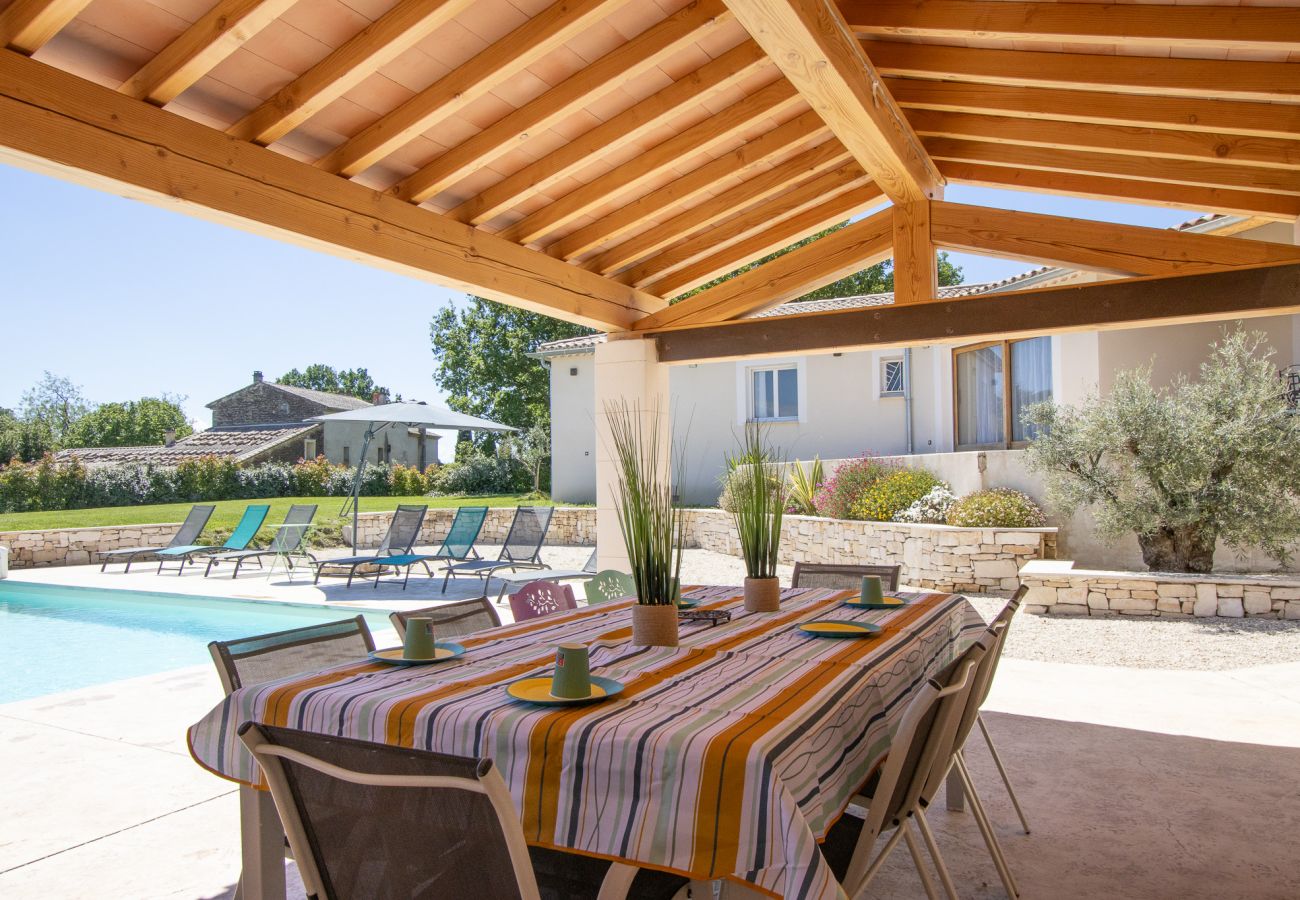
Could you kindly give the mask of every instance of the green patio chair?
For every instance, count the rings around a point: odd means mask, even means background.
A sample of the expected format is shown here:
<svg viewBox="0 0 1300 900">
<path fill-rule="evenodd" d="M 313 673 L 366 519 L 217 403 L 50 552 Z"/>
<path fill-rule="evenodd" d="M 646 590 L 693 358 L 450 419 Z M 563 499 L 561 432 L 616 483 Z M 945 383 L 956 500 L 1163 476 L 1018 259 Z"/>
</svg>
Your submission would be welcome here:
<svg viewBox="0 0 1300 900">
<path fill-rule="evenodd" d="M 257 504 L 246 507 L 241 519 L 227 540 L 221 545 L 193 545 L 170 547 L 156 552 L 159 559 L 158 573 L 162 574 L 166 563 L 170 560 L 180 561 L 176 570 L 178 575 L 182 574 L 186 565 L 194 561 L 194 557 L 226 552 L 243 551 L 247 548 L 263 525 L 270 509 L 270 504 Z"/>
<path fill-rule="evenodd" d="M 635 582 L 631 575 L 615 570 L 610 569 L 599 572 L 585 584 L 585 597 L 589 605 L 635 596 L 636 592 Z"/>
</svg>

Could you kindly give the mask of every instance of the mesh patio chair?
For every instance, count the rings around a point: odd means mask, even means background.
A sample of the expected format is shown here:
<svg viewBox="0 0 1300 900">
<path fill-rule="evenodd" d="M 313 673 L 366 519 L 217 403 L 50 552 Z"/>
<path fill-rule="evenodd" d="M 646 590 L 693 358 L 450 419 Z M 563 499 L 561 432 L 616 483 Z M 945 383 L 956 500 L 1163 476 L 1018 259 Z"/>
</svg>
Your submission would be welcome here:
<svg viewBox="0 0 1300 900">
<path fill-rule="evenodd" d="M 579 570 L 548 569 L 544 570 L 527 570 L 520 572 L 503 572 L 499 570 L 492 575 L 501 585 L 496 601 L 497 605 L 501 603 L 507 591 L 514 586 L 519 586 L 537 580 L 553 581 L 574 580 L 585 580 L 594 578 L 597 573 L 596 567 L 597 551 L 593 549 L 583 568 Z"/>
<path fill-rule="evenodd" d="M 636 595 L 636 587 L 635 582 L 631 575 L 615 570 L 602 570 L 584 585 L 586 602 L 590 605 Z"/>
<path fill-rule="evenodd" d="M 508 599 L 515 621 L 519 622 L 558 612 L 576 609 L 577 605 L 572 586 L 545 581 L 535 581 L 526 585 Z"/>
<path fill-rule="evenodd" d="M 400 638 L 405 639 L 407 620 L 415 616 L 428 617 L 434 620 L 435 633 L 440 636 L 461 636 L 500 626 L 501 620 L 492 603 L 484 596 L 478 598 L 441 604 L 420 609 L 392 612 L 389 617 Z"/>
<path fill-rule="evenodd" d="M 262 568 L 261 558 L 268 556 L 284 558 L 291 570 L 294 558 L 303 558 L 313 565 L 317 561 L 310 553 L 302 549 L 311 525 L 318 508 L 317 504 L 294 504 L 289 509 L 282 524 L 266 549 L 250 549 L 209 555 L 205 576 L 209 575 L 214 567 L 226 562 L 234 562 L 232 579 L 238 576 L 240 567 L 246 562 L 257 562 L 258 569 Z"/>
<path fill-rule="evenodd" d="M 101 572 L 105 571 L 108 564 L 113 562 L 126 561 L 124 573 L 129 572 L 132 562 L 141 556 L 150 556 L 166 549 L 194 545 L 206 526 L 216 506 L 211 504 L 199 504 L 192 507 L 175 535 L 165 546 L 159 546 L 124 548 L 99 552 L 102 558 Z"/>
<path fill-rule="evenodd" d="M 194 561 L 195 557 L 228 551 L 236 552 L 245 550 L 252 541 L 264 523 L 270 509 L 270 504 L 255 504 L 247 506 L 239 522 L 227 540 L 221 545 L 216 546 L 204 545 L 194 545 L 171 547 L 158 551 L 159 565 L 157 573 L 161 574 L 167 561 L 172 560 L 179 560 L 179 565 L 176 571 L 178 575 L 182 574 L 186 565 Z"/>
<path fill-rule="evenodd" d="M 365 618 L 359 615 L 353 618 L 228 641 L 214 641 L 208 645 L 226 694 L 247 685 L 276 680 L 365 658 L 375 645 Z"/>
<path fill-rule="evenodd" d="M 349 588 L 360 567 L 375 564 L 389 557 L 407 556 L 419 536 L 424 517 L 428 509 L 427 505 L 399 505 L 394 513 L 384 537 L 377 549 L 372 553 L 317 561 L 314 583 L 318 583 L 321 577 L 346 577 Z"/>
<path fill-rule="evenodd" d="M 791 583 L 792 587 L 815 588 L 830 588 L 844 590 L 860 590 L 863 576 L 874 575 L 880 577 L 884 591 L 897 591 L 899 586 L 901 565 L 864 565 L 824 564 L 795 562 Z"/>
<path fill-rule="evenodd" d="M 488 506 L 459 507 L 447 535 L 434 554 L 402 554 L 375 560 L 372 564 L 382 571 L 376 574 L 374 586 L 377 590 L 383 568 L 403 568 L 405 573 L 402 584 L 405 591 L 412 566 L 418 563 L 422 565 L 427 575 L 432 579 L 433 573 L 429 567 L 428 562 L 457 562 L 480 557 L 474 547 L 488 513 Z"/>
<path fill-rule="evenodd" d="M 541 569 L 550 568 L 540 559 L 540 551 L 545 539 L 554 511 L 553 507 L 521 506 L 517 508 L 504 544 L 496 560 L 474 560 L 450 564 L 445 569 L 446 574 L 442 588 L 444 594 L 451 576 L 464 574 L 484 578 L 484 585 L 498 570 Z"/>
</svg>

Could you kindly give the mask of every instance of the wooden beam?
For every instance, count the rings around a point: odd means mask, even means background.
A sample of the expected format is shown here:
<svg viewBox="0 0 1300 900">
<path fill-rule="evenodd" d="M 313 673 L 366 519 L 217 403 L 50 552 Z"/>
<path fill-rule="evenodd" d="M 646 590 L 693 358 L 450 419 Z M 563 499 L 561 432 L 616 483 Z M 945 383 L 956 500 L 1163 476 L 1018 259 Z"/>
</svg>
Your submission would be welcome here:
<svg viewBox="0 0 1300 900">
<path fill-rule="evenodd" d="M 1203 132 L 1147 129 L 1124 126 L 1045 121 L 1021 118 L 914 110 L 908 116 L 917 132 L 924 137 L 942 137 L 1060 149 L 1102 152 L 1151 158 L 1181 159 L 1226 164 L 1252 165 L 1293 170 L 1300 166 L 1300 141 Z"/>
<path fill-rule="evenodd" d="M 380 68 L 451 20 L 470 5 L 474 0 L 400 0 L 394 6 L 229 128 L 226 133 L 238 138 L 263 144 L 271 144 L 291 131 Z"/>
<path fill-rule="evenodd" d="M 1300 22 L 1295 9 L 1240 6 L 1169 6 L 1150 4 L 999 2 L 976 0 L 841 0 L 839 8 L 856 34 L 1014 41 L 1038 41 L 1159 48 L 1182 47 L 1288 51 L 1300 50 Z"/>
<path fill-rule="evenodd" d="M 119 86 L 119 92 L 163 105 L 177 97 L 291 7 L 297 0 L 221 0 Z"/>
<path fill-rule="evenodd" d="M 1292 140 L 1300 139 L 1300 105 L 1127 94 L 1022 86 L 922 80 L 911 78 L 885 78 L 885 83 L 901 107 L 906 109 L 981 114 L 1075 122 L 1268 137 Z"/>
<path fill-rule="evenodd" d="M 894 303 L 898 305 L 928 302 L 938 296 L 937 260 L 932 232 L 932 201 L 916 201 L 908 204 L 896 204 L 891 208 L 894 288 Z"/>
<path fill-rule="evenodd" d="M 609 152 L 643 136 L 689 106 L 697 104 L 730 86 L 768 62 L 762 50 L 750 40 L 746 41 L 694 71 L 516 172 L 450 211 L 448 215 L 457 220 L 478 225 L 489 221 L 531 193 L 542 191 L 579 168 L 598 153 Z"/>
<path fill-rule="evenodd" d="M 552 126 L 618 84 L 620 80 L 633 78 L 655 66 L 680 49 L 700 39 L 702 30 L 713 29 L 730 18 L 720 0 L 696 0 L 526 104 L 425 165 L 394 188 L 398 195 L 413 202 L 420 203 L 442 192 L 470 174 L 490 164 L 497 157 L 515 148 L 523 140 Z"/>
<path fill-rule="evenodd" d="M 837 230 L 811 243 L 709 288 L 637 321 L 633 327 L 639 331 L 713 323 L 757 312 L 795 298 L 889 257 L 892 238 L 892 215 L 886 210 Z"/>
<path fill-rule="evenodd" d="M 933 204 L 932 236 L 936 244 L 944 248 L 1039 263 L 1044 262 L 1118 275 L 1167 275 L 1288 262 L 1300 263 L 1300 247 L 1247 239 L 1117 224 L 943 202 Z"/>
<path fill-rule="evenodd" d="M 662 276 L 643 288 L 656 296 L 674 297 L 718 277 L 735 271 L 743 265 L 766 256 L 846 220 L 881 202 L 883 194 L 872 184 L 854 188 L 786 218 L 778 218 L 775 223 L 758 231 L 731 237 L 712 253 Z"/>
<path fill-rule="evenodd" d="M 802 102 L 794 88 L 785 80 L 778 80 L 699 123 L 666 139 L 638 156 L 564 195 L 501 232 L 506 239 L 527 244 L 566 226 L 613 197 L 633 192 L 674 166 L 696 154 L 735 138 L 761 120 L 772 117 Z"/>
<path fill-rule="evenodd" d="M 723 180 L 752 170 L 763 163 L 819 136 L 827 136 L 825 125 L 815 111 L 808 112 L 713 160 L 561 239 L 546 250 L 552 255 L 566 259 L 572 259 L 604 243 L 618 238 L 665 210 L 699 197 Z M 848 153 L 832 138 L 832 150 L 842 155 Z"/>
<path fill-rule="evenodd" d="M 15 0 L 0 13 L 0 49 L 7 47 L 29 55 L 40 49 L 89 5 L 90 0 Z"/>
<path fill-rule="evenodd" d="M 923 199 L 933 195 L 943 180 L 906 120 L 882 84 L 877 73 L 831 0 L 726 0 L 739 21 L 781 70 L 883 191 L 896 202 Z"/>
<path fill-rule="evenodd" d="M 1120 56 L 1012 50 L 997 50 L 869 40 L 863 43 L 880 73 L 895 76 L 946 79 L 1008 85 L 1026 85 L 1099 91 L 1170 94 L 1208 98 L 1293 101 L 1300 92 L 1300 66 L 1285 62 Z"/>
<path fill-rule="evenodd" d="M 267 149 L 240 141 L 193 121 L 9 51 L 0 51 L 0 156 L 3 160 L 222 222 L 557 317 L 602 328 L 624 329 L 643 312 L 662 308 L 662 301 L 613 281 L 499 239 Z"/>
<path fill-rule="evenodd" d="M 1201 187 L 1107 176 L 1059 172 L 956 161 L 939 161 L 943 172 L 951 182 L 1006 189 L 1012 189 L 1168 207 L 1198 212 L 1212 211 L 1278 219 L 1290 219 L 1300 214 L 1300 200 L 1293 196 Z"/>
<path fill-rule="evenodd" d="M 1145 278 L 989 294 L 927 304 L 793 315 L 670 331 L 656 336 L 660 361 L 682 363 L 771 355 L 830 352 L 949 343 L 956 344 L 1066 332 L 1116 329 L 1287 314 L 1300 312 L 1300 265 L 1287 265 L 1158 278 Z"/>
</svg>

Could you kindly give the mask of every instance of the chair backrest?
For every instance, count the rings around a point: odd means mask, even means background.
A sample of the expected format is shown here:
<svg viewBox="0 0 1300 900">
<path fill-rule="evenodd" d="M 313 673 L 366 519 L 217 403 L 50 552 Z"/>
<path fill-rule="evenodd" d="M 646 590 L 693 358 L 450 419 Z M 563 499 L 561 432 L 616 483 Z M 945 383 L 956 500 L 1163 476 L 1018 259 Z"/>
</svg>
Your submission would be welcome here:
<svg viewBox="0 0 1300 900">
<path fill-rule="evenodd" d="M 513 615 L 516 622 L 527 620 L 557 612 L 576 609 L 577 605 L 572 587 L 566 584 L 543 581 L 534 581 L 523 586 L 517 593 L 510 595 L 509 600 Z"/>
<path fill-rule="evenodd" d="M 583 567 L 583 572 L 597 572 L 597 551 L 594 547 L 591 553 Z"/>
<path fill-rule="evenodd" d="M 238 731 L 264 774 L 309 896 L 325 900 L 408 900 L 419 897 L 482 897 L 509 900 L 537 900 L 538 890 L 521 824 L 504 781 L 489 760 L 454 756 L 247 722 Z"/>
<path fill-rule="evenodd" d="M 226 694 L 245 686 L 279 679 L 364 658 L 375 646 L 365 619 L 359 615 L 353 618 L 228 641 L 214 641 L 208 645 Z"/>
<path fill-rule="evenodd" d="M 390 613 L 390 619 L 400 638 L 405 638 L 407 620 L 415 615 L 434 619 L 435 634 L 439 636 L 461 636 L 500 626 L 502 621 L 492 603 L 485 597 L 441 604 L 416 610 L 396 611 Z"/>
<path fill-rule="evenodd" d="M 233 550 L 241 550 L 246 549 L 264 523 L 270 509 L 269 504 L 256 504 L 246 507 L 240 521 L 228 539 L 222 545 L 224 549 Z"/>
<path fill-rule="evenodd" d="M 992 660 L 989 673 L 978 700 L 980 707 L 985 702 L 990 689 L 1009 634 L 1009 628 L 1013 619 L 1029 589 L 1027 585 L 1021 585 L 1013 596 L 993 620 L 991 626 L 996 628 L 1000 623 L 1003 627 L 998 631 L 998 643 L 992 649 Z"/>
<path fill-rule="evenodd" d="M 169 547 L 191 546 L 197 543 L 199 538 L 215 509 L 215 505 L 209 504 L 199 504 L 192 507 L 176 534 L 169 543 Z"/>
<path fill-rule="evenodd" d="M 500 559 L 521 562 L 537 561 L 554 511 L 554 507 L 519 506 L 517 510 L 501 551 Z"/>
<path fill-rule="evenodd" d="M 588 605 L 633 596 L 637 593 L 635 582 L 631 575 L 612 569 L 599 572 L 585 583 L 585 595 Z"/>
<path fill-rule="evenodd" d="M 791 586 L 806 588 L 812 587 L 845 590 L 860 590 L 863 576 L 871 575 L 880 576 L 884 591 L 896 591 L 899 586 L 901 565 L 863 565 L 829 564 L 795 562 Z"/>
<path fill-rule="evenodd" d="M 427 512 L 427 505 L 399 505 L 393 515 L 386 533 L 375 555 L 400 555 L 409 553 L 419 536 L 423 520 Z"/>
<path fill-rule="evenodd" d="M 317 504 L 293 504 L 285 516 L 283 525 L 292 527 L 282 527 L 277 530 L 269 548 L 272 552 L 283 553 L 295 552 L 301 548 L 318 508 Z"/>
<path fill-rule="evenodd" d="M 488 513 L 488 506 L 465 506 L 457 509 L 453 522 L 436 555 L 448 557 L 457 560 L 463 560 L 469 556 L 480 533 Z"/>
</svg>

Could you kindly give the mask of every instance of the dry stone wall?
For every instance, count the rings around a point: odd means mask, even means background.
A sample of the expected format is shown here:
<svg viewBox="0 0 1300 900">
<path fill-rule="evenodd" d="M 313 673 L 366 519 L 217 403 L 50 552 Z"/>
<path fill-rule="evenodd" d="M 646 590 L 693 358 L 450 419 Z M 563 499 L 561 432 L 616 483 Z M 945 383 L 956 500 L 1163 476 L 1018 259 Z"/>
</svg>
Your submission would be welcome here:
<svg viewBox="0 0 1300 900">
<path fill-rule="evenodd" d="M 167 544 L 179 529 L 181 523 L 162 523 L 125 526 L 61 529 L 41 531 L 0 532 L 0 545 L 10 549 L 9 565 L 11 569 L 101 563 L 104 551 L 143 546 L 161 546 Z"/>
</svg>

